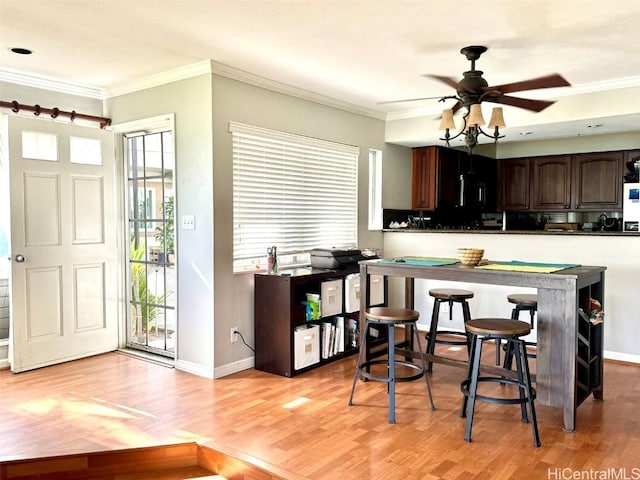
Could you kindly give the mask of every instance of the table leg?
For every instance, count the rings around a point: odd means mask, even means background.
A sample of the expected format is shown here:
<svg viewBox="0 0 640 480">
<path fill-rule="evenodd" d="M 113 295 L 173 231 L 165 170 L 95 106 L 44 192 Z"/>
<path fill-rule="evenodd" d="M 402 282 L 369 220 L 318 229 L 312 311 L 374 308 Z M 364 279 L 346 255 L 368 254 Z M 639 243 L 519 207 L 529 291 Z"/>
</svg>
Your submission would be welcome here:
<svg viewBox="0 0 640 480">
<path fill-rule="evenodd" d="M 543 404 L 563 409 L 563 429 L 570 432 L 575 431 L 576 411 L 576 364 L 577 294 L 577 289 L 574 281 L 572 285 L 568 285 L 566 289 L 538 289 L 537 357 L 536 362 L 536 388 L 538 393 L 537 400 Z"/>
</svg>

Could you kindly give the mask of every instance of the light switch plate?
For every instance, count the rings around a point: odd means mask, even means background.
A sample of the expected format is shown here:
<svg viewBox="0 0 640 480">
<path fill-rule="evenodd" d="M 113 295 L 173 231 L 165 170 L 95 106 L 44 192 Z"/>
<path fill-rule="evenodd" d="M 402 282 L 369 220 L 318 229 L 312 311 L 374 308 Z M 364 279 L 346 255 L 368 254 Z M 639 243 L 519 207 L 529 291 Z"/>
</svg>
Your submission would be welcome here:
<svg viewBox="0 0 640 480">
<path fill-rule="evenodd" d="M 182 218 L 182 229 L 185 230 L 194 230 L 195 228 L 195 217 L 192 215 L 183 215 Z"/>
</svg>

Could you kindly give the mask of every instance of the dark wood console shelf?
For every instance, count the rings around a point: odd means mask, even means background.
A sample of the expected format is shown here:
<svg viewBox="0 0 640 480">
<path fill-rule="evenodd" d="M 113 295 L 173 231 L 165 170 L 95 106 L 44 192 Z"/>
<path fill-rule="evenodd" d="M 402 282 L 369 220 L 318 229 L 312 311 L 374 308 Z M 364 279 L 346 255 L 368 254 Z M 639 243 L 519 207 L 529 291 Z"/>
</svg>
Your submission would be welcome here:
<svg viewBox="0 0 640 480">
<path fill-rule="evenodd" d="M 327 270 L 307 268 L 292 269 L 278 275 L 255 274 L 254 305 L 255 349 L 255 369 L 287 377 L 291 377 L 358 352 L 358 344 L 350 343 L 347 331 L 349 320 L 353 320 L 359 327 L 359 299 L 355 311 L 346 312 L 345 294 L 348 294 L 345 278 L 350 275 L 359 273 L 358 265 L 341 270 Z M 344 317 L 344 343 L 339 350 L 326 358 L 322 355 L 324 344 L 321 334 L 318 344 L 306 345 L 306 353 L 315 348 L 319 349 L 319 360 L 296 369 L 296 329 L 316 325 L 320 327 L 322 323 L 335 322 L 336 317 Z M 323 282 L 336 281 L 343 286 L 340 312 L 307 321 L 305 304 L 307 293 L 320 294 Z M 386 333 L 380 330 L 378 337 L 369 337 L 374 346 L 386 342 Z M 387 280 L 381 277 L 383 292 L 383 304 L 387 303 Z M 359 340 L 359 335 L 355 335 L 355 339 Z M 321 327 L 316 333 L 321 333 Z"/>
</svg>

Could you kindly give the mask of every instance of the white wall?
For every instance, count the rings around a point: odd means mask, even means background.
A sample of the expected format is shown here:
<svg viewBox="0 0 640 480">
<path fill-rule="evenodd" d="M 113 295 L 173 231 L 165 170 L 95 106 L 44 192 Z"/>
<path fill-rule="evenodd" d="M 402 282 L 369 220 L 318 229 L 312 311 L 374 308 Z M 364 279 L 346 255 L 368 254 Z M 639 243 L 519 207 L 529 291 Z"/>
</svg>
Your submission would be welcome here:
<svg viewBox="0 0 640 480">
<path fill-rule="evenodd" d="M 490 233 L 448 233 L 386 232 L 384 236 L 384 257 L 417 256 L 456 257 L 457 247 L 472 247 L 485 249 L 485 257 L 490 260 L 503 261 L 514 260 L 606 266 L 604 307 L 605 315 L 605 357 L 640 363 L 640 258 L 640 236 L 608 236 Z M 420 280 L 416 282 L 416 307 L 421 313 L 420 324 L 427 326 L 431 315 L 432 302 L 426 293 L 429 288 L 448 286 L 455 288 L 467 288 L 475 292 L 475 297 L 470 302 L 472 317 L 510 316 L 511 306 L 506 300 L 507 293 L 524 292 L 536 293 L 534 289 L 526 289 L 501 286 Z M 403 283 L 393 278 L 391 293 L 391 303 L 403 305 Z M 460 312 L 454 307 L 454 329 L 463 329 Z M 440 320 L 441 325 L 449 320 Z"/>
</svg>

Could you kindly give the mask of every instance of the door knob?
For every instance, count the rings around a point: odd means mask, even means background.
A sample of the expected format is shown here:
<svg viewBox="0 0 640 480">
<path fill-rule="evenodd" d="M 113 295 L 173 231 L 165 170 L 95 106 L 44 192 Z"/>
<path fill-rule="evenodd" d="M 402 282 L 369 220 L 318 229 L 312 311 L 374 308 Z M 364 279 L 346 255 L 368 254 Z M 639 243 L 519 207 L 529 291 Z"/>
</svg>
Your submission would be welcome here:
<svg viewBox="0 0 640 480">
<path fill-rule="evenodd" d="M 26 259 L 24 255 L 19 254 L 15 256 L 15 260 L 17 263 L 21 263 L 25 262 Z"/>
</svg>

